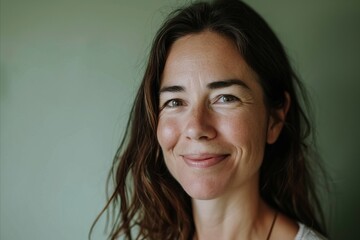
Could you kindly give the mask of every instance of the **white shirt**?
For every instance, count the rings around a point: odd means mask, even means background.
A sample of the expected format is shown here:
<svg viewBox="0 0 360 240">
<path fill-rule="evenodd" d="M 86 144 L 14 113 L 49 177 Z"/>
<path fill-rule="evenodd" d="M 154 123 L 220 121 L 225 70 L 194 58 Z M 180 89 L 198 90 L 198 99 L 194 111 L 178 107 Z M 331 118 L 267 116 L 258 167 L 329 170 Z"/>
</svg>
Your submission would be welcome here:
<svg viewBox="0 0 360 240">
<path fill-rule="evenodd" d="M 322 236 L 322 235 L 318 233 L 314 230 L 308 227 L 301 223 L 298 223 L 299 227 L 299 230 L 294 240 L 326 240 L 326 238 Z"/>
</svg>

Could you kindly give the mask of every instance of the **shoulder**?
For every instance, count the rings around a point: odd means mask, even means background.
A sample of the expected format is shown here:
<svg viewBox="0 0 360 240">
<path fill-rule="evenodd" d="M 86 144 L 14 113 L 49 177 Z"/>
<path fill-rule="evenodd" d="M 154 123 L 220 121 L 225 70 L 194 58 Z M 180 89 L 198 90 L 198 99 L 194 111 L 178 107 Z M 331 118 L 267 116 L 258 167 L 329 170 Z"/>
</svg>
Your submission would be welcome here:
<svg viewBox="0 0 360 240">
<path fill-rule="evenodd" d="M 318 233 L 314 230 L 301 223 L 298 223 L 299 227 L 298 233 L 296 235 L 295 240 L 326 240 L 326 238 L 322 236 L 322 235 Z"/>
</svg>

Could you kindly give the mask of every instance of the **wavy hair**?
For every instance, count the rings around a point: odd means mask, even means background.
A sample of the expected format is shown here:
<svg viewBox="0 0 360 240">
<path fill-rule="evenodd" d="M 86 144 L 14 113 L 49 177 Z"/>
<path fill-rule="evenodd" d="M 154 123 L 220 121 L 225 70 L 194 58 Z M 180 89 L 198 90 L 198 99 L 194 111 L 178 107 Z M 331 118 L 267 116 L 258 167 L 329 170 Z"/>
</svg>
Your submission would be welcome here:
<svg viewBox="0 0 360 240">
<path fill-rule="evenodd" d="M 190 239 L 194 234 L 195 229 L 190 198 L 169 172 L 165 164 L 157 138 L 157 128 L 159 108 L 159 89 L 161 77 L 170 48 L 176 40 L 189 34 L 196 34 L 207 30 L 217 33 L 230 39 L 236 44 L 239 52 L 249 66 L 258 74 L 265 98 L 265 103 L 269 111 L 282 107 L 286 100 L 285 91 L 290 95 L 291 103 L 283 130 L 275 143 L 266 146 L 264 160 L 260 170 L 260 184 L 259 188 L 261 196 L 269 205 L 291 218 L 304 224 L 327 236 L 322 212 L 316 189 L 313 170 L 318 166 L 319 160 L 313 153 L 310 121 L 302 105 L 307 106 L 307 99 L 302 85 L 292 68 L 282 45 L 274 33 L 262 17 L 246 4 L 237 0 L 219 0 L 211 3 L 205 2 L 198 2 L 177 10 L 170 14 L 155 36 L 142 82 L 137 93 L 130 115 L 125 135 L 117 152 L 109 175 L 108 188 L 111 180 L 114 180 L 114 187 L 106 205 L 94 223 L 107 211 L 108 216 L 107 220 L 111 225 L 109 239 L 116 239 L 120 236 L 130 239 Z"/>
</svg>

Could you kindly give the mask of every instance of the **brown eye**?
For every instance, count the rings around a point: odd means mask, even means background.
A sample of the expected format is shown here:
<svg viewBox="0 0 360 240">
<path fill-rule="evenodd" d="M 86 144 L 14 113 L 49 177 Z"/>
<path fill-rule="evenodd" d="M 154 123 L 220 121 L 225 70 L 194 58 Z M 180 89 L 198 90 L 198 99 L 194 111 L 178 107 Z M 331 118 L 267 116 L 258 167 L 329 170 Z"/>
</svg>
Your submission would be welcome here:
<svg viewBox="0 0 360 240">
<path fill-rule="evenodd" d="M 172 99 L 168 101 L 167 101 L 164 106 L 164 107 L 171 108 L 175 108 L 181 106 L 183 106 L 183 101 L 180 99 Z"/>
<path fill-rule="evenodd" d="M 217 99 L 216 103 L 228 103 L 240 101 L 238 100 L 240 99 L 232 95 L 222 95 Z"/>
</svg>

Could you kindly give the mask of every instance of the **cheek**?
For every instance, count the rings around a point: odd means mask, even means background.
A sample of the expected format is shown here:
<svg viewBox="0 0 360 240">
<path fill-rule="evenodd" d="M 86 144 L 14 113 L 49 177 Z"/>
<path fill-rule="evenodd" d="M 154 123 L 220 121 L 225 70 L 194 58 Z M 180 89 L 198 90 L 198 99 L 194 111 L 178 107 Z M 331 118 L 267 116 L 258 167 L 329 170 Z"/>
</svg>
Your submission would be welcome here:
<svg viewBox="0 0 360 240">
<path fill-rule="evenodd" d="M 157 136 L 160 147 L 161 147 L 165 163 L 168 169 L 173 176 L 177 179 L 177 175 L 176 171 L 177 167 L 175 165 L 176 161 L 174 161 L 173 156 L 173 152 L 176 145 L 178 141 L 179 135 L 179 126 L 177 122 L 173 120 L 164 118 L 160 118 L 159 121 L 157 129 Z"/>
<path fill-rule="evenodd" d="M 160 145 L 165 155 L 166 151 L 173 149 L 172 148 L 176 145 L 178 139 L 179 133 L 178 126 L 177 122 L 171 119 L 161 118 L 160 117 L 157 129 L 157 137 Z"/>
<path fill-rule="evenodd" d="M 245 151 L 251 151 L 253 155 L 254 148 L 259 148 L 259 153 L 261 146 L 264 146 L 266 142 L 266 122 L 264 114 L 261 114 L 257 112 L 248 112 L 240 114 L 229 117 L 225 123 L 221 125 L 221 131 L 228 140 L 233 143 L 236 147 L 241 148 Z"/>
</svg>

